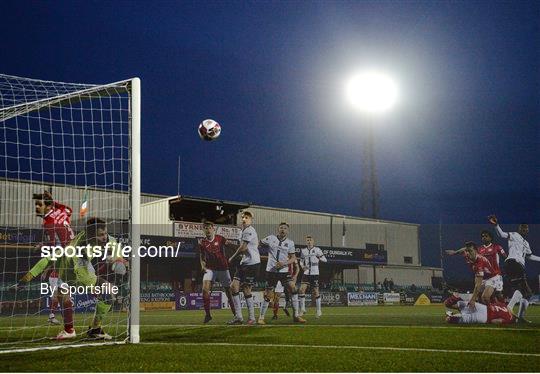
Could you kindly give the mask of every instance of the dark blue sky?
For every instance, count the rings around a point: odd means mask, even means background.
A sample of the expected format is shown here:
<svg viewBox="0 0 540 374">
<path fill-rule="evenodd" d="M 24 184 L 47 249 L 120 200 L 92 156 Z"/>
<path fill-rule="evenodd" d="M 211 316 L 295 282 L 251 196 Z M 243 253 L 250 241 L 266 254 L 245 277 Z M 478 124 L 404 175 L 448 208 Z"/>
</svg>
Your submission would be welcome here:
<svg viewBox="0 0 540 374">
<path fill-rule="evenodd" d="M 503 221 L 539 223 L 540 17 L 539 1 L 499 2 L 412 2 L 359 1 L 295 2 L 172 2 L 4 1 L 0 3 L 2 44 L 0 72 L 48 80 L 94 83 L 106 83 L 136 76 L 142 78 L 142 191 L 174 195 L 177 190 L 177 157 L 182 157 L 181 194 L 254 202 L 262 205 L 359 215 L 363 138 L 363 119 L 349 109 L 344 98 L 344 79 L 359 68 L 374 67 L 391 72 L 400 86 L 401 98 L 397 107 L 380 120 L 375 132 L 377 164 L 381 197 L 381 218 L 422 223 L 483 223 L 489 213 L 496 212 Z M 222 137 L 215 143 L 203 143 L 195 132 L 199 121 L 211 117 L 222 124 Z"/>
</svg>

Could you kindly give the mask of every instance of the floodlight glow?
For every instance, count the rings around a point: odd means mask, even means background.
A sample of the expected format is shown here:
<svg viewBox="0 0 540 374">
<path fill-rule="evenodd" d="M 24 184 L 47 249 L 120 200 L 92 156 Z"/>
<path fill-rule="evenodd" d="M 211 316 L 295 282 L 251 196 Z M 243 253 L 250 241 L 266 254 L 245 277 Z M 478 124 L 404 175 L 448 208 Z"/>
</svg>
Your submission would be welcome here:
<svg viewBox="0 0 540 374">
<path fill-rule="evenodd" d="M 346 91 L 347 96 L 351 104 L 357 109 L 364 112 L 377 113 L 386 111 L 394 105 L 397 100 L 398 90 L 394 81 L 389 77 L 383 74 L 376 72 L 365 72 L 352 77 L 347 84 Z"/>
</svg>

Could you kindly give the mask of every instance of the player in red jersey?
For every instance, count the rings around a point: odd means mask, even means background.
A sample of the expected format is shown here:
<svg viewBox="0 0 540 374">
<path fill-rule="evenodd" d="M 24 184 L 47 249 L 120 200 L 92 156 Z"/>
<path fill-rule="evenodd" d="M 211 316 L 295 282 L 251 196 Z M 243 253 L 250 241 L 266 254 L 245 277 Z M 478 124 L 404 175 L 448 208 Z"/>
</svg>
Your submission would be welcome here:
<svg viewBox="0 0 540 374">
<path fill-rule="evenodd" d="M 450 255 L 461 254 L 464 256 L 466 261 L 475 275 L 475 285 L 472 299 L 471 297 L 472 308 L 477 300 L 478 295 L 481 295 L 481 302 L 487 305 L 491 302 L 491 297 L 495 289 L 496 291 L 502 291 L 503 283 L 499 267 L 494 267 L 487 258 L 478 253 L 478 248 L 474 242 L 467 242 L 465 246 L 457 251 L 447 250 L 446 253 Z"/>
<path fill-rule="evenodd" d="M 213 222 L 206 221 L 203 226 L 205 238 L 199 240 L 199 251 L 201 268 L 204 273 L 203 280 L 203 297 L 205 313 L 204 323 L 208 323 L 212 318 L 210 311 L 210 295 L 213 282 L 217 280 L 222 284 L 225 290 L 233 315 L 235 315 L 235 311 L 230 288 L 232 279 L 230 275 L 228 259 L 225 252 L 226 239 L 222 236 L 215 234 L 215 228 Z"/>
<path fill-rule="evenodd" d="M 72 209 L 53 200 L 52 193 L 46 190 L 41 194 L 33 194 L 36 216 L 43 218 L 44 240 L 39 246 L 45 245 L 53 247 L 58 244 L 65 247 L 75 236 L 70 223 Z M 43 273 L 42 279 L 48 279 L 51 289 L 56 290 L 61 283 L 58 278 L 58 273 L 53 264 L 50 269 Z M 54 292 L 51 296 L 51 303 L 48 321 L 53 324 L 57 324 L 61 323 L 55 318 L 55 311 L 59 304 L 58 292 Z M 67 304 L 65 307 L 70 308 Z"/>
<path fill-rule="evenodd" d="M 448 312 L 446 314 L 446 321 L 449 323 L 463 324 L 480 323 L 507 324 L 515 322 L 515 318 L 511 312 L 505 304 L 499 301 L 492 302 L 486 305 L 478 303 L 475 303 L 474 308 L 470 308 L 470 303 L 467 303 L 461 299 L 453 296 L 445 301 L 445 305 L 448 307 L 458 309 L 461 313 L 455 314 Z"/>
<path fill-rule="evenodd" d="M 475 285 L 469 306 L 470 308 L 474 308 L 475 303 L 482 290 L 485 291 L 486 286 L 490 286 L 494 288 L 498 288 L 500 282 L 502 288 L 502 280 L 500 274 L 500 270 L 495 270 L 489 261 L 484 257 L 478 254 L 476 244 L 472 242 L 467 242 L 465 248 L 466 259 L 471 269 L 475 275 Z M 491 295 L 484 295 L 482 291 L 482 300 L 485 305 L 489 304 Z"/>
<path fill-rule="evenodd" d="M 496 243 L 493 243 L 493 236 L 490 231 L 484 230 L 481 234 L 482 245 L 478 247 L 478 253 L 486 258 L 491 264 L 496 273 L 502 274 L 499 265 L 499 256 L 507 257 L 507 255 L 502 246 Z M 496 299 L 502 300 L 503 298 L 502 294 L 503 286 L 502 276 L 498 276 L 501 278 L 498 281 L 491 284 L 484 283 L 484 290 L 482 294 L 482 300 L 485 302 L 492 299 L 491 298 L 495 293 Z"/>
</svg>

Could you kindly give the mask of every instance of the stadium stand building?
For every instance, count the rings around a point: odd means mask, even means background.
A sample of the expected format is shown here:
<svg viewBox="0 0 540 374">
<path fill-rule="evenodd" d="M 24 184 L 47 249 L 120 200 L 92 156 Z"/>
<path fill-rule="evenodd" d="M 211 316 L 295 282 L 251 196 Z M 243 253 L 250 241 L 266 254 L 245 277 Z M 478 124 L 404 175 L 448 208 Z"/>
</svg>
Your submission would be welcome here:
<svg viewBox="0 0 540 374">
<path fill-rule="evenodd" d="M 175 288 L 195 290 L 200 279 L 198 259 L 196 250 L 197 238 L 202 234 L 200 222 L 205 219 L 215 221 L 234 243 L 235 228 L 240 222 L 241 211 L 248 210 L 254 214 L 254 224 L 260 239 L 275 232 L 280 222 L 287 222 L 290 226 L 290 236 L 300 248 L 304 245 L 305 235 L 312 235 L 329 260 L 328 266 L 321 266 L 321 281 L 323 286 L 329 288 L 344 288 L 356 290 L 372 290 L 386 278 L 392 279 L 397 288 L 413 285 L 417 287 L 438 287 L 442 276 L 442 269 L 422 266 L 418 224 L 368 219 L 332 214 L 267 207 L 238 202 L 182 196 L 167 197 L 162 195 L 142 194 L 141 200 L 142 245 L 158 247 L 168 245 L 179 249 L 174 257 L 141 258 L 141 282 L 170 282 Z M 2 249 L 5 269 L 12 269 L 9 273 L 14 275 L 23 271 L 20 266 L 27 268 L 31 259 L 37 256 L 33 242 L 40 242 L 35 233 L 39 230 L 41 219 L 35 216 L 32 195 L 43 191 L 48 185 L 17 180 L 0 179 L 4 205 L 0 207 L 0 245 Z M 87 217 L 100 216 L 100 212 L 108 212 L 107 220 L 113 233 L 118 225 L 122 225 L 127 219 L 129 200 L 126 193 L 107 190 L 55 185 L 52 192 L 55 199 L 74 208 L 72 224 L 76 230 L 81 224 L 78 214 L 78 209 L 86 193 L 89 203 Z M 110 206 L 121 206 L 126 203 L 126 209 L 110 210 Z M 21 258 L 29 259 L 21 262 Z"/>
</svg>

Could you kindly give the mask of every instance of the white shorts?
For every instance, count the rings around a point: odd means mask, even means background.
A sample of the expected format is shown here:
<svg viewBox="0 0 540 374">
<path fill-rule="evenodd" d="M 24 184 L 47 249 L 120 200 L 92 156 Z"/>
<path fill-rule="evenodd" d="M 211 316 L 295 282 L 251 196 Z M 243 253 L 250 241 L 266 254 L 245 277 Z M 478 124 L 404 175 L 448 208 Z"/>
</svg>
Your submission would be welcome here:
<svg viewBox="0 0 540 374">
<path fill-rule="evenodd" d="M 216 280 L 220 282 L 223 286 L 224 287 L 230 287 L 231 283 L 231 278 L 229 270 L 213 270 L 207 269 L 203 277 L 203 281 L 208 281 L 215 282 Z"/>
<path fill-rule="evenodd" d="M 284 292 L 284 288 L 281 282 L 282 281 L 278 281 L 275 287 L 274 292 L 278 293 L 282 293 Z"/>
<path fill-rule="evenodd" d="M 460 323 L 471 324 L 475 323 L 479 323 L 483 324 L 487 323 L 487 308 L 485 304 L 475 303 L 475 309 L 474 311 L 469 308 L 466 302 L 461 301 L 457 303 L 461 313 L 461 318 Z"/>
<path fill-rule="evenodd" d="M 493 288 L 497 291 L 502 291 L 503 289 L 503 280 L 501 276 L 502 275 L 496 275 L 491 278 L 487 279 L 486 279 L 482 281 L 482 285 L 485 287 L 489 286 Z"/>
</svg>

